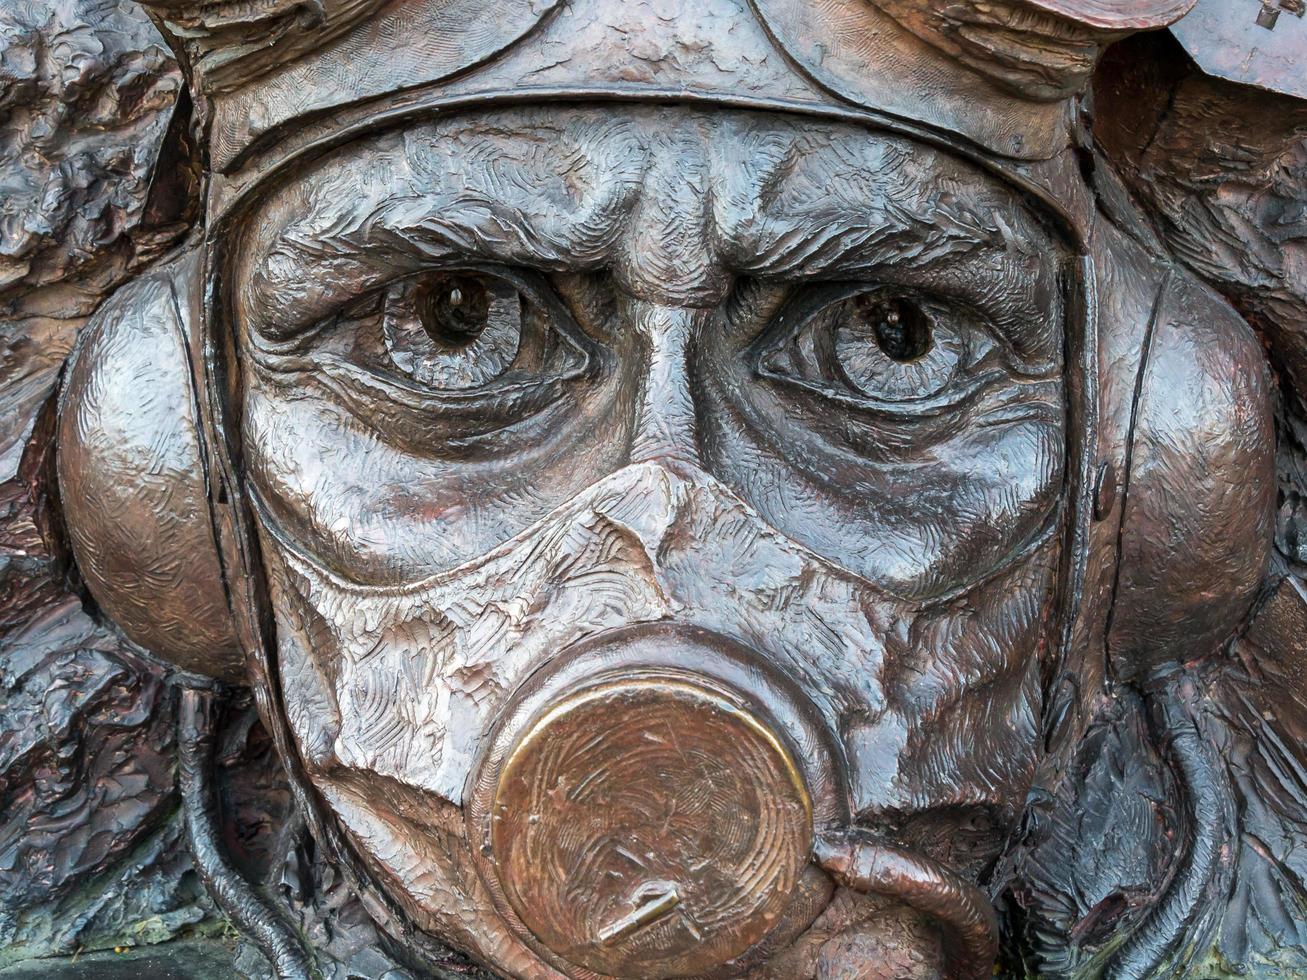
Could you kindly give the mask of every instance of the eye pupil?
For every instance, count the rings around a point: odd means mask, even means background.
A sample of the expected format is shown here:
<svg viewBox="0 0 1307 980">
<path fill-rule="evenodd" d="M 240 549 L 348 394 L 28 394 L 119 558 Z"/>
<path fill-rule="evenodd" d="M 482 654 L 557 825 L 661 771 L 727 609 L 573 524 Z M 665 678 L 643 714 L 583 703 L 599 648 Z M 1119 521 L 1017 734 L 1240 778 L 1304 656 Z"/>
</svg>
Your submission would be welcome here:
<svg viewBox="0 0 1307 980">
<path fill-rule="evenodd" d="M 487 327 L 492 297 L 484 283 L 472 276 L 435 276 L 422 284 L 416 300 L 416 309 L 423 329 L 439 349 L 447 351 L 460 350 L 472 344 Z"/>
<path fill-rule="evenodd" d="M 915 361 L 928 353 L 932 345 L 932 333 L 929 319 L 920 308 L 904 297 L 864 296 L 857 297 L 856 304 L 859 314 L 868 325 L 878 347 L 889 359 L 901 363 Z"/>
</svg>

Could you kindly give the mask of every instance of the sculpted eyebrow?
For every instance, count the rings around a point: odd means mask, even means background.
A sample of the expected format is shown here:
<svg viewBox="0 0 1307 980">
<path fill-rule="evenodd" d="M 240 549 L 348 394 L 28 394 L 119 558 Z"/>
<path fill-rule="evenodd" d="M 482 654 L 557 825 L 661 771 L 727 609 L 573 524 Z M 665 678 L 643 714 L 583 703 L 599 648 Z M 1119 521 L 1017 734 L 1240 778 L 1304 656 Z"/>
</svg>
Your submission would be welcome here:
<svg viewBox="0 0 1307 980">
<path fill-rule="evenodd" d="M 241 306 L 259 328 L 275 334 L 288 332 L 329 316 L 340 302 L 379 287 L 398 277 L 445 262 L 487 261 L 546 269 L 589 269 L 603 264 L 619 228 L 598 226 L 595 222 L 566 223 L 501 202 L 470 196 L 449 201 L 411 198 L 390 199 L 354 214 L 311 213 L 286 225 L 268 242 L 254 247 L 241 289 Z"/>
<path fill-rule="evenodd" d="M 804 278 L 814 276 L 853 276 L 889 266 L 930 264 L 943 259 L 957 259 L 985 250 L 1002 250 L 1008 247 L 999 222 L 946 204 L 926 210 L 885 198 L 848 210 L 778 216 L 753 228 L 725 251 L 739 273 L 780 278 Z"/>
<path fill-rule="evenodd" d="M 889 265 L 920 264 L 1005 245 L 1004 222 L 995 214 L 1002 209 L 1015 212 L 1008 223 L 1022 227 L 1021 204 L 978 172 L 936 152 L 900 140 L 850 132 L 835 140 L 824 134 L 801 133 L 786 141 L 742 128 L 715 147 L 714 213 L 723 238 L 719 250 L 740 273 L 781 278 L 850 275 Z"/>
<path fill-rule="evenodd" d="M 405 275 L 445 263 L 484 261 L 555 271 L 588 271 L 616 264 L 630 229 L 640 182 L 619 178 L 595 184 L 581 207 L 566 209 L 518 184 L 498 184 L 499 198 L 478 187 L 437 188 L 435 194 L 384 181 L 360 185 L 357 173 L 341 172 L 315 190 L 312 201 L 289 195 L 274 208 L 269 236 L 253 243 L 240 285 L 243 310 L 255 328 L 278 337 L 330 316 L 341 304 Z M 1029 225 L 1017 202 L 987 193 L 988 207 L 967 203 L 924 165 L 905 170 L 901 155 L 877 172 L 873 160 L 839 156 L 822 183 L 788 188 L 779 167 L 757 169 L 751 179 L 710 187 L 703 205 L 711 212 L 710 249 L 731 273 L 778 279 L 855 278 L 889 269 L 920 270 L 1021 247 L 1021 237 L 1010 229 Z M 294 214 L 277 228 L 275 210 Z"/>
</svg>

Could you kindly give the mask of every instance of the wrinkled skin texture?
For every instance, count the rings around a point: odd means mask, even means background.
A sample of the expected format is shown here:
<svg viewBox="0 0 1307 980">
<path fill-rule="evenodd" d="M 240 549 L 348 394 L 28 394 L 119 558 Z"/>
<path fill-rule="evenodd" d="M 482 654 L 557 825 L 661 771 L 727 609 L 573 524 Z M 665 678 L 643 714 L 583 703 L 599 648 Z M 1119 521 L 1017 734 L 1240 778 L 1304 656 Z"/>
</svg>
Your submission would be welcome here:
<svg viewBox="0 0 1307 980">
<path fill-rule="evenodd" d="M 251 367 L 268 381 L 249 385 L 247 436 L 263 501 L 288 524 L 327 529 L 313 549 L 354 580 L 374 584 L 407 581 L 482 554 L 629 459 L 665 455 L 699 462 L 794 539 L 899 596 L 925 599 L 960 589 L 1031 540 L 1048 520 L 1061 479 L 1059 428 L 1062 301 L 1057 249 L 1014 195 L 957 162 L 899 140 L 751 116 L 597 111 L 476 117 L 390 136 L 337 156 L 266 204 L 236 260 L 236 299 Z M 559 396 L 544 410 L 493 401 L 494 387 L 465 407 L 437 388 L 419 397 L 350 369 L 377 331 L 365 313 L 324 331 L 332 316 L 406 274 L 474 266 L 544 273 L 550 329 L 573 333 L 585 363 L 521 376 Z M 748 348 L 782 316 L 798 322 L 828 302 L 823 286 L 861 282 L 936 298 L 949 305 L 937 326 L 936 343 L 967 350 L 940 352 L 924 382 L 861 393 L 804 365 L 759 371 Z M 290 405 L 281 392 L 304 381 L 339 392 Z M 975 420 L 1019 404 L 1031 408 L 990 427 Z M 322 382 L 294 373 L 307 357 L 321 363 Z M 369 418 L 356 422 L 360 387 L 371 383 Z M 376 440 L 366 476 L 355 475 L 365 440 Z M 1010 460 L 1016 484 L 991 471 L 999 459 Z M 928 398 L 931 414 L 894 408 Z M 936 501 L 907 510 L 896 498 Z M 290 416 L 299 425 L 293 438 L 279 427 Z M 966 199 L 941 187 L 967 183 Z"/>
<path fill-rule="evenodd" d="M 497 712 L 532 671 L 548 668 L 576 642 L 646 623 L 677 623 L 733 639 L 804 690 L 848 759 L 847 796 L 833 805 L 895 838 L 926 818 L 946 841 L 981 824 L 980 845 L 955 870 L 974 878 L 1011 828 L 1034 771 L 1039 630 L 1051 596 L 1063 475 L 1062 288 L 1058 248 L 1016 196 L 959 161 L 888 136 L 733 113 L 579 111 L 472 116 L 380 137 L 334 155 L 269 199 L 234 255 L 233 290 L 245 366 L 244 434 L 281 638 L 278 657 L 292 729 L 313 781 L 373 867 L 423 926 L 519 976 L 549 975 L 497 918 L 470 866 L 456 812 Z M 405 375 L 390 338 L 397 281 L 462 268 L 513 284 L 552 340 L 564 353 L 518 358 L 501 379 L 444 391 Z M 887 290 L 933 311 L 932 352 L 908 364 L 882 358 L 859 390 L 823 363 L 822 348 L 845 351 L 846 294 Z M 968 187 L 964 204 L 940 185 Z"/>
<path fill-rule="evenodd" d="M 243 937 L 234 968 L 248 977 L 748 976 L 758 980 L 953 976 L 1186 977 L 1295 975 L 1307 969 L 1304 641 L 1307 630 L 1302 223 L 1303 102 L 1273 88 L 1304 21 L 1209 0 L 947 2 L 747 0 L 506 0 L 493 19 L 475 2 L 144 0 L 155 26 L 128 0 L 70 0 L 2 12 L 0 20 L 0 281 L 0 481 L 0 962 L 206 933 L 226 919 Z M 1238 46 L 1250 34 L 1278 51 L 1273 64 Z"/>
</svg>

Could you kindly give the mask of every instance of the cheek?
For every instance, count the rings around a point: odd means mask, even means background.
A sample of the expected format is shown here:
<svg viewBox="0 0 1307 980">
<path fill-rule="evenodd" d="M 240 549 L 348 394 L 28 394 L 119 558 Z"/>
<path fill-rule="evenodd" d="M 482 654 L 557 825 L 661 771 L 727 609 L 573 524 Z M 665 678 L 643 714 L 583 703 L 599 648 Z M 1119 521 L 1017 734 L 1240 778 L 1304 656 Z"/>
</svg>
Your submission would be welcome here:
<svg viewBox="0 0 1307 980">
<path fill-rule="evenodd" d="M 886 819 L 886 815 L 941 813 L 951 807 L 980 807 L 1000 825 L 1019 812 L 1033 776 L 1039 746 L 1040 666 L 1044 654 L 1060 544 L 1053 539 L 1002 574 L 951 601 L 905 617 L 885 631 L 883 682 L 886 709 L 876 716 L 850 717 L 841 730 L 848 759 L 854 808 L 865 820 Z M 1007 827 L 996 826 L 993 836 L 974 842 L 980 851 L 1001 841 Z M 967 863 L 966 855 L 939 854 L 940 859 L 959 867 Z M 941 848 L 952 846 L 944 839 L 935 841 Z M 897 828 L 909 838 L 911 827 Z"/>
<path fill-rule="evenodd" d="M 247 473 L 274 523 L 293 541 L 340 574 L 360 582 L 380 584 L 401 582 L 452 567 L 483 554 L 536 522 L 566 500 L 620 466 L 628 438 L 624 426 L 595 424 L 594 416 L 609 414 L 617 394 L 611 386 L 586 403 L 582 418 L 574 418 L 524 451 L 471 463 L 454 456 L 419 455 L 393 445 L 310 381 L 294 389 L 266 383 L 254 374 L 245 395 L 243 433 Z"/>
<path fill-rule="evenodd" d="M 1051 528 L 1063 494 L 1065 430 L 1060 408 L 1043 410 L 1022 421 L 971 424 L 925 450 L 908 449 L 895 458 L 872 461 L 832 448 L 809 430 L 783 422 L 783 409 L 773 404 L 759 411 L 745 403 L 744 384 L 723 385 L 710 391 L 705 441 L 709 449 L 708 467 L 779 530 L 828 559 L 899 596 L 921 600 L 954 592 L 987 577 Z M 1060 385 L 1046 398 L 1045 406 L 1061 397 Z"/>
<path fill-rule="evenodd" d="M 253 485 L 278 527 L 339 572 L 366 577 L 386 575 L 411 558 L 412 530 L 456 521 L 465 504 L 452 486 L 440 493 L 439 481 L 433 481 L 432 492 L 421 504 L 413 500 L 414 466 L 338 408 L 313 397 L 285 397 L 278 389 L 253 388 L 247 393 L 244 420 L 245 460 Z M 457 548 L 441 536 L 428 560 L 451 556 Z"/>
</svg>

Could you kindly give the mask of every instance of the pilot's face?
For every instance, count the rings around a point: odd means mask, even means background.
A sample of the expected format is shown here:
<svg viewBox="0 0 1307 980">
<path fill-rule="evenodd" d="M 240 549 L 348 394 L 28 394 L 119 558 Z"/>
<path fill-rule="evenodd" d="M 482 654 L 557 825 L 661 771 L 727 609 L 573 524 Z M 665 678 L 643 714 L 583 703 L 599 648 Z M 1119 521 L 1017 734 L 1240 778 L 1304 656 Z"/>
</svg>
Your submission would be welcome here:
<svg viewBox="0 0 1307 980">
<path fill-rule="evenodd" d="M 418 925 L 516 976 L 819 975 L 841 956 L 907 956 L 899 976 L 933 975 L 940 956 L 928 916 L 837 889 L 807 860 L 814 828 L 857 826 L 975 880 L 994 858 L 1027 793 L 1038 752 L 1039 664 L 1056 568 L 1065 447 L 1062 251 L 1019 193 L 971 165 L 903 137 L 767 114 L 599 106 L 466 114 L 372 137 L 334 151 L 266 197 L 231 249 L 228 280 L 242 364 L 244 460 L 275 608 L 283 706 L 309 778 L 379 885 L 395 895 Z"/>
</svg>

